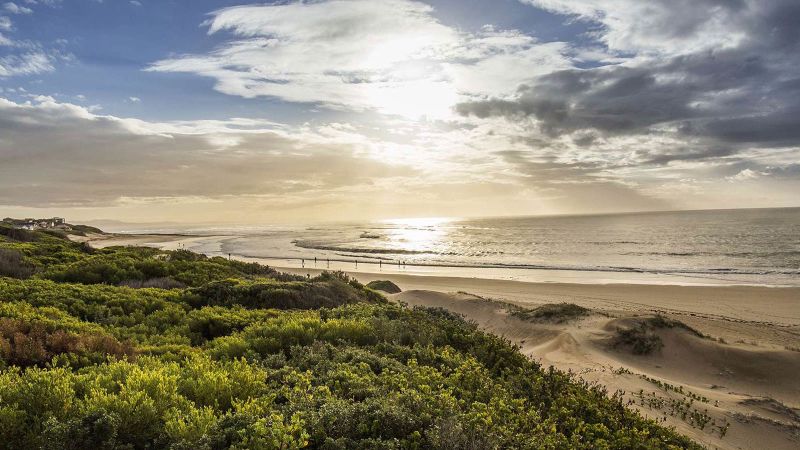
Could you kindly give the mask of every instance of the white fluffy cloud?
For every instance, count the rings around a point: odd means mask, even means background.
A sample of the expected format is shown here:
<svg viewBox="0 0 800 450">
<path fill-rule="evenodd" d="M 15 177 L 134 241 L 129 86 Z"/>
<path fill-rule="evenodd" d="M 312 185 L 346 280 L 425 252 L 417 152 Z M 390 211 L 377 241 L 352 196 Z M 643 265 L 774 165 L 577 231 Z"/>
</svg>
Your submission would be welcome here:
<svg viewBox="0 0 800 450">
<path fill-rule="evenodd" d="M 13 2 L 8 2 L 3 5 L 3 9 L 7 12 L 13 14 L 30 14 L 34 11 L 27 7 L 19 5 Z"/>
<path fill-rule="evenodd" d="M 445 117 L 461 95 L 497 95 L 515 90 L 517 85 L 535 74 L 566 66 L 562 45 L 539 45 L 530 36 L 488 28 L 477 34 L 466 34 L 444 25 L 434 18 L 432 7 L 421 2 L 406 0 L 330 0 L 324 1 L 236 7 L 215 11 L 207 24 L 209 33 L 230 33 L 231 40 L 207 55 L 187 55 L 155 62 L 148 71 L 196 73 L 217 80 L 216 89 L 226 94 L 248 97 L 269 96 L 292 102 L 320 103 L 335 108 L 376 111 L 410 117 Z"/>
<path fill-rule="evenodd" d="M 732 47 L 738 44 L 745 36 L 740 27 L 753 11 L 759 9 L 757 3 L 751 0 L 545 0 L 521 0 L 519 1 L 562 14 L 575 15 L 582 19 L 600 23 L 604 28 L 597 32 L 598 37 L 612 50 L 621 52 L 672 53 L 692 52 L 706 49 Z"/>
</svg>

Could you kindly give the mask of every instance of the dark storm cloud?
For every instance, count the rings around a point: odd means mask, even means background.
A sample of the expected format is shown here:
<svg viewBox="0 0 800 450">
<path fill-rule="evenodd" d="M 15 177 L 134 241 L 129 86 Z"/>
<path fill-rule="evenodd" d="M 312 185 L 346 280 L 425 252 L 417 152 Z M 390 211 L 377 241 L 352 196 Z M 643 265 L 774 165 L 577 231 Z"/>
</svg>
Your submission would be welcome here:
<svg viewBox="0 0 800 450">
<path fill-rule="evenodd" d="M 661 134 L 666 129 L 675 130 L 675 135 L 692 142 L 694 147 L 686 151 L 654 156 L 642 162 L 662 164 L 677 160 L 690 160 L 731 155 L 746 146 L 781 147 L 800 145 L 800 26 L 800 2 L 793 0 L 777 0 L 744 6 L 744 2 L 713 2 L 732 36 L 742 35 L 735 45 L 645 58 L 623 65 L 558 71 L 541 77 L 528 85 L 521 86 L 515 99 L 497 99 L 459 104 L 456 109 L 460 114 L 481 117 L 499 116 L 520 121 L 534 118 L 543 132 L 551 136 L 596 131 L 608 136 Z M 699 27 L 696 21 L 676 19 L 674 30 L 685 27 L 689 33 Z M 653 29 L 653 34 L 669 38 L 665 30 Z"/>
<path fill-rule="evenodd" d="M 521 86 L 519 97 L 515 101 L 492 100 L 458 105 L 457 109 L 462 115 L 472 114 L 483 118 L 495 115 L 517 118 L 533 116 L 540 120 L 544 131 L 552 135 L 567 133 L 578 130 L 593 129 L 613 133 L 634 132 L 658 123 L 694 115 L 689 109 L 687 104 L 691 97 L 688 91 L 676 91 L 673 85 L 658 84 L 650 70 L 624 67 L 614 67 L 587 71 L 567 70 L 553 73 L 540 78 L 535 86 Z"/>
</svg>

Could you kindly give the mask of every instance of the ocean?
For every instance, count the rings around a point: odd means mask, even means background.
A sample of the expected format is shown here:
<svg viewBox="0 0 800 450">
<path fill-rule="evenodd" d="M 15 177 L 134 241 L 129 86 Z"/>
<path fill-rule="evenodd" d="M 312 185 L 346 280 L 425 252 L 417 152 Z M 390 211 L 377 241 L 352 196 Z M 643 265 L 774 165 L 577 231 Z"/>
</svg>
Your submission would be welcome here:
<svg viewBox="0 0 800 450">
<path fill-rule="evenodd" d="M 194 249 L 210 254 L 266 259 L 279 266 L 329 268 L 354 270 L 357 263 L 363 271 L 379 270 L 542 281 L 637 282 L 712 284 L 800 285 L 800 208 L 773 209 L 718 210 L 570 216 L 485 218 L 479 219 L 435 218 L 390 220 L 299 226 L 200 228 L 173 230 L 202 235 L 224 235 L 220 238 L 194 241 Z"/>
</svg>

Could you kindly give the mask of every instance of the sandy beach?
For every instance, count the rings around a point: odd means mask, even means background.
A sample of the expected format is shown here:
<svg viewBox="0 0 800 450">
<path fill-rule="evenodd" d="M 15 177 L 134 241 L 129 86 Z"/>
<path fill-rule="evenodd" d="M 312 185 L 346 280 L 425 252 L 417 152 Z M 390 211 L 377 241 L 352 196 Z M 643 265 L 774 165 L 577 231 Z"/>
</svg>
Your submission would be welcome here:
<svg viewBox="0 0 800 450">
<path fill-rule="evenodd" d="M 522 352 L 546 365 L 570 371 L 587 381 L 604 385 L 612 395 L 616 391 L 630 406 L 685 433 L 710 448 L 757 448 L 792 449 L 800 447 L 800 333 L 800 288 L 745 286 L 693 286 L 633 284 L 540 283 L 463 277 L 378 273 L 365 270 L 347 272 L 363 283 L 378 280 L 391 280 L 404 291 L 388 298 L 412 306 L 440 307 L 465 316 L 487 331 L 506 337 L 519 346 Z M 654 330 L 664 347 L 650 354 L 641 356 L 612 344 L 618 330 L 628 328 L 657 315 L 687 325 Z M 170 236 L 165 235 L 119 236 L 90 236 L 91 245 L 102 247 L 113 245 L 146 245 L 169 249 L 188 247 L 195 241 L 212 242 L 213 237 Z M 510 313 L 516 308 L 529 309 L 556 303 L 571 303 L 591 310 L 588 315 L 561 323 L 522 319 Z M 276 267 L 286 272 L 314 276 L 322 269 Z"/>
</svg>

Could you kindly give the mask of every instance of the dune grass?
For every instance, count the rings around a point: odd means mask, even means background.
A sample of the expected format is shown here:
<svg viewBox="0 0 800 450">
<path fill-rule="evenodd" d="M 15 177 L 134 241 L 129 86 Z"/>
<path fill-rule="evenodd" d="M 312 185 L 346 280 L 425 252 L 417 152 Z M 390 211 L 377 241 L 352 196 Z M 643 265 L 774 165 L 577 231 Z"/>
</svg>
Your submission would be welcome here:
<svg viewBox="0 0 800 450">
<path fill-rule="evenodd" d="M 704 335 L 696 330 L 680 321 L 668 318 L 659 314 L 652 317 L 638 318 L 633 326 L 626 328 L 618 328 L 615 333 L 612 344 L 615 348 L 621 347 L 630 349 L 634 354 L 641 355 L 648 355 L 660 351 L 664 346 L 663 340 L 654 331 L 661 329 L 682 329 L 698 337 L 704 337 Z"/>
<path fill-rule="evenodd" d="M 564 323 L 584 317 L 590 314 L 592 310 L 570 303 L 559 303 L 557 304 L 548 304 L 532 309 L 517 307 L 511 309 L 511 315 L 525 321 L 536 322 Z"/>
</svg>

